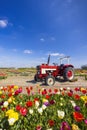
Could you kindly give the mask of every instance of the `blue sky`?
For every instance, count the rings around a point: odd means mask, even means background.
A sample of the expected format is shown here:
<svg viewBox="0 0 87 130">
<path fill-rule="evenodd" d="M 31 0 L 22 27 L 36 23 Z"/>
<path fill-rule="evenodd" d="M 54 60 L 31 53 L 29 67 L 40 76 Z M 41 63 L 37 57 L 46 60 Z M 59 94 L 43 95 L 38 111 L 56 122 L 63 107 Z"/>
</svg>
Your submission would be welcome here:
<svg viewBox="0 0 87 130">
<path fill-rule="evenodd" d="M 59 63 L 59 58 L 65 56 L 69 55 L 71 58 L 70 63 L 74 65 L 75 67 L 79 67 L 82 65 L 87 64 L 87 0 L 0 0 L 0 67 L 28 67 L 35 66 L 42 63 L 46 63 L 47 61 L 48 54 L 51 54 L 51 63 L 54 62 Z"/>
</svg>

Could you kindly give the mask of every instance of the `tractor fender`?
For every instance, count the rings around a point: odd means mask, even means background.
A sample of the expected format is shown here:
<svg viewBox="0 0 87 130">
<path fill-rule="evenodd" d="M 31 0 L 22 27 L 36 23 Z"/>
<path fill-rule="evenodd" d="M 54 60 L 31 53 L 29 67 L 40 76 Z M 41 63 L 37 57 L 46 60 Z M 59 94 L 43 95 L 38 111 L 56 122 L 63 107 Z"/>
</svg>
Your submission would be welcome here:
<svg viewBox="0 0 87 130">
<path fill-rule="evenodd" d="M 69 67 L 74 68 L 74 66 L 70 64 L 71 65 L 64 65 L 63 68 L 64 69 Z"/>
</svg>

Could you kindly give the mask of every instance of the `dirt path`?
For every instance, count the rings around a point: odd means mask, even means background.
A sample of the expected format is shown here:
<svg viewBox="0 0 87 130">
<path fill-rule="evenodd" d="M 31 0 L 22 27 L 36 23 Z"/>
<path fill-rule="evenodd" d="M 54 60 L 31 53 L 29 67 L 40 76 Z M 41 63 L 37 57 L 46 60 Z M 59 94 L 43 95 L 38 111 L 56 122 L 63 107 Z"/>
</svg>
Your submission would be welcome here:
<svg viewBox="0 0 87 130">
<path fill-rule="evenodd" d="M 87 81 L 83 78 L 85 77 L 78 77 L 78 81 L 72 82 L 60 82 L 56 81 L 54 85 L 55 86 L 48 86 L 41 82 L 36 82 L 38 83 L 35 82 L 33 77 L 35 76 L 8 76 L 7 79 L 0 80 L 0 86 L 15 85 L 22 86 L 24 91 L 25 91 L 25 88 L 28 87 L 32 86 L 35 92 L 36 91 L 40 88 L 40 89 L 43 88 L 50 89 L 48 88 L 54 89 L 52 88 L 68 87 L 72 88 L 72 89 L 76 87 L 86 87 L 87 89 Z"/>
</svg>

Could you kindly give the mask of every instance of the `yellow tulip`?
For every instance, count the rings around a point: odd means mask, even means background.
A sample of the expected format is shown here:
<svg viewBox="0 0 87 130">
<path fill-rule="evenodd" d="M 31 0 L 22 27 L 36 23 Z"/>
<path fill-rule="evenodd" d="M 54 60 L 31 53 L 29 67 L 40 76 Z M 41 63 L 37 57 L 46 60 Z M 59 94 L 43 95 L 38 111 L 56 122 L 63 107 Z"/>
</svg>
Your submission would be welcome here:
<svg viewBox="0 0 87 130">
<path fill-rule="evenodd" d="M 2 93 L 2 91 L 0 91 L 0 96 Z"/>
<path fill-rule="evenodd" d="M 81 96 L 81 98 L 86 104 L 87 100 L 87 96 Z"/>
<path fill-rule="evenodd" d="M 6 112 L 6 116 L 8 116 L 8 119 L 9 125 L 13 125 L 18 119 L 19 118 L 19 114 L 12 109 L 10 109 Z"/>
<path fill-rule="evenodd" d="M 72 130 L 80 130 L 78 126 L 74 124 L 72 124 Z"/>
<path fill-rule="evenodd" d="M 13 111 L 13 112 L 9 114 L 9 120 L 11 118 L 15 118 L 15 120 L 18 120 L 18 116 L 19 116 L 17 112 Z"/>
<path fill-rule="evenodd" d="M 12 98 L 11 97 L 8 99 L 8 103 L 11 103 L 12 102 Z"/>
<path fill-rule="evenodd" d="M 12 94 L 14 91 L 14 89 L 11 89 Z"/>
<path fill-rule="evenodd" d="M 44 98 L 43 97 L 43 101 L 42 99 L 43 103 L 45 102 L 48 102 L 48 100 Z"/>
<path fill-rule="evenodd" d="M 14 112 L 14 110 L 13 109 L 9 109 L 6 113 L 6 116 L 9 116 L 9 114 Z"/>
<path fill-rule="evenodd" d="M 15 84 L 14 89 L 18 89 L 18 85 L 17 87 Z"/>
</svg>

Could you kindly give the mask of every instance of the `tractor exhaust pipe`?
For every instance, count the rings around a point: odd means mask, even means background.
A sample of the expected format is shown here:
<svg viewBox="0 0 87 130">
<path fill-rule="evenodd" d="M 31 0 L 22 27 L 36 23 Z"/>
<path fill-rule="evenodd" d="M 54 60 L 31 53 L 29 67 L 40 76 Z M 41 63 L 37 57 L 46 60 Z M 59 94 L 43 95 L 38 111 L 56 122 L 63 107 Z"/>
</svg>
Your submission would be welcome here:
<svg viewBox="0 0 87 130">
<path fill-rule="evenodd" d="M 50 54 L 48 57 L 47 63 L 49 66 L 50 60 Z"/>
</svg>

